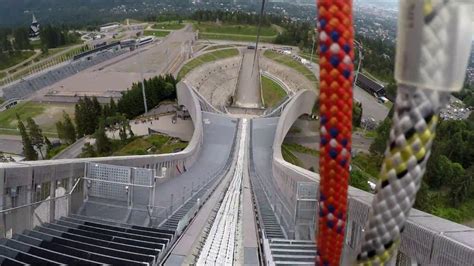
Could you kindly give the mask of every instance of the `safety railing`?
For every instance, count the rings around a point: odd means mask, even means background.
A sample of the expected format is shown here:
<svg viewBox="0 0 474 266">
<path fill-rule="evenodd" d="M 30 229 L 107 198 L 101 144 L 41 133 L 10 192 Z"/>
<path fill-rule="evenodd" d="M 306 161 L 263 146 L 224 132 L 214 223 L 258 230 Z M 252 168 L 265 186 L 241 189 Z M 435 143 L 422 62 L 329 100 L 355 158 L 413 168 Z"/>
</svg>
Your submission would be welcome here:
<svg viewBox="0 0 474 266">
<path fill-rule="evenodd" d="M 182 232 L 186 227 L 189 223 L 192 218 L 197 214 L 197 212 L 207 200 L 215 190 L 219 183 L 221 183 L 216 180 L 218 179 L 226 174 L 230 169 L 235 158 L 236 145 L 238 137 L 237 136 L 239 129 L 239 125 L 236 126 L 234 138 L 231 149 L 229 153 L 229 156 L 225 164 L 222 168 L 212 175 L 207 184 L 213 182 L 214 184 L 209 188 L 206 191 L 200 198 L 196 199 L 196 202 L 178 223 L 178 227 L 177 230 L 179 236 Z M 189 200 L 193 200 L 191 196 Z M 204 185 L 202 189 L 204 189 Z"/>
<path fill-rule="evenodd" d="M 23 232 L 25 230 L 30 230 L 37 226 L 54 221 L 64 216 L 67 216 L 72 213 L 77 213 L 84 201 L 83 184 L 83 178 L 77 178 L 71 190 L 69 191 L 62 187 L 55 188 L 49 186 L 50 194 L 46 199 L 23 205 L 0 210 L 0 223 L 1 227 L 0 229 L 2 237 L 11 238 L 14 234 Z"/>
<path fill-rule="evenodd" d="M 270 79 L 276 83 L 282 88 L 283 88 L 288 95 L 290 95 L 290 96 L 295 94 L 283 80 L 267 71 L 261 71 L 261 75 L 266 77 Z"/>
<path fill-rule="evenodd" d="M 264 258 L 265 260 L 265 265 L 275 265 L 275 263 L 273 260 L 273 256 L 270 247 L 269 239 L 265 238 L 262 239 L 263 245 Z"/>
<path fill-rule="evenodd" d="M 202 96 L 198 90 L 190 85 L 185 81 L 183 81 L 188 87 L 192 89 L 194 93 L 198 98 L 201 106 L 201 110 L 206 112 L 210 112 L 215 113 L 222 114 L 223 112 L 215 107 L 203 96 Z"/>
</svg>

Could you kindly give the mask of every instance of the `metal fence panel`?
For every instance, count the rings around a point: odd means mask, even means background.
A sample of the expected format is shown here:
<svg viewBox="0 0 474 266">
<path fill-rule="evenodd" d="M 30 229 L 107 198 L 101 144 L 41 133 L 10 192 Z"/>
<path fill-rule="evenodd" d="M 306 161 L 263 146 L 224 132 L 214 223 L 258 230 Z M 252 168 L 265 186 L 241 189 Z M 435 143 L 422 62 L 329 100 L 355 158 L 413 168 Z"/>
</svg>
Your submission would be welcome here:
<svg viewBox="0 0 474 266">
<path fill-rule="evenodd" d="M 100 164 L 90 163 L 88 166 L 87 176 L 88 188 L 87 196 L 110 199 L 112 200 L 127 201 L 128 199 L 128 193 L 126 185 L 131 183 L 130 176 L 131 178 L 131 169 L 127 167 L 116 166 Z M 117 184 L 106 182 L 100 182 L 105 181 L 116 182 Z"/>
</svg>

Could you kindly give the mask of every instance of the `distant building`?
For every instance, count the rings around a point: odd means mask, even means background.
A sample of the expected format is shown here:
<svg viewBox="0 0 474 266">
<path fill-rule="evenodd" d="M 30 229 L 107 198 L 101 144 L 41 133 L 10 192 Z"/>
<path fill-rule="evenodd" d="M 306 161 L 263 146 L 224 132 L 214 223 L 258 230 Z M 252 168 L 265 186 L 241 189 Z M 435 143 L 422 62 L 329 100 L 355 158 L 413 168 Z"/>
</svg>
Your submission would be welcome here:
<svg viewBox="0 0 474 266">
<path fill-rule="evenodd" d="M 104 33 L 107 32 L 115 31 L 115 30 L 119 29 L 120 25 L 121 24 L 115 23 L 111 24 L 108 24 L 100 27 L 100 32 Z"/>
<path fill-rule="evenodd" d="M 33 14 L 32 18 L 32 22 L 30 26 L 29 34 L 29 38 L 34 39 L 39 37 L 40 33 L 40 25 L 37 20 L 34 14 Z"/>
<path fill-rule="evenodd" d="M 356 85 L 373 95 L 377 97 L 385 96 L 386 93 L 383 85 L 376 81 L 371 79 L 365 75 L 361 73 L 360 73 L 357 78 Z"/>
</svg>

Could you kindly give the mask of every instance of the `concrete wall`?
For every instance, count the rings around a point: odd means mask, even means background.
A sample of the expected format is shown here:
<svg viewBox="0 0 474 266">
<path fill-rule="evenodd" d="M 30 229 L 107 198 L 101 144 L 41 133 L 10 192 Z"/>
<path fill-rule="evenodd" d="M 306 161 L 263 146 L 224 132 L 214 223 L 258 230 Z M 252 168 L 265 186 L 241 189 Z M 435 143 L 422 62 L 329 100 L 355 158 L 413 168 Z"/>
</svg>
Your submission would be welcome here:
<svg viewBox="0 0 474 266">
<path fill-rule="evenodd" d="M 178 153 L 172 154 L 137 156 L 131 156 L 96 158 L 73 159 L 23 162 L 2 164 L 0 170 L 0 180 L 3 180 L 0 185 L 0 192 L 0 207 L 4 209 L 12 206 L 12 199 L 8 193 L 12 189 L 16 189 L 20 191 L 19 200 L 15 202 L 15 206 L 30 204 L 32 199 L 22 194 L 25 193 L 32 193 L 38 184 L 50 182 L 53 183 L 67 179 L 73 180 L 79 177 L 83 177 L 86 162 L 94 162 L 115 165 L 156 169 L 158 175 L 162 175 L 161 171 L 162 167 L 167 167 L 166 177 L 169 178 L 177 175 L 176 164 L 182 170 L 184 165 L 189 168 L 195 161 L 199 155 L 203 138 L 202 112 L 200 107 L 199 100 L 193 91 L 183 83 L 178 83 L 177 90 L 179 104 L 186 106 L 194 122 L 194 126 L 195 130 L 193 136 L 186 149 Z"/>
<path fill-rule="evenodd" d="M 200 94 L 206 98 L 210 103 L 216 107 L 226 106 L 230 98 L 234 93 L 237 83 L 241 61 L 241 57 L 237 56 L 204 64 L 193 70 L 185 77 L 186 82 L 198 90 Z"/>
</svg>

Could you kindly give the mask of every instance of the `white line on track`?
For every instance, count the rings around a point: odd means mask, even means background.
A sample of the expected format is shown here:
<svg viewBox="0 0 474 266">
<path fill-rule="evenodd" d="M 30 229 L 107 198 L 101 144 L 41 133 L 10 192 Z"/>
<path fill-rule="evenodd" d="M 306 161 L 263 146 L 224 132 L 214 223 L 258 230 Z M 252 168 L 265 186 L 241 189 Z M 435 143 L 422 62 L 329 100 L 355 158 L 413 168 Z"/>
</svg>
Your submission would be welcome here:
<svg viewBox="0 0 474 266">
<path fill-rule="evenodd" d="M 241 187 L 243 175 L 247 130 L 247 119 L 243 119 L 239 145 L 238 157 L 236 163 L 237 163 L 231 183 L 216 216 L 198 259 L 197 265 L 232 265 L 234 261 L 234 254 L 235 240 L 239 216 Z"/>
</svg>

